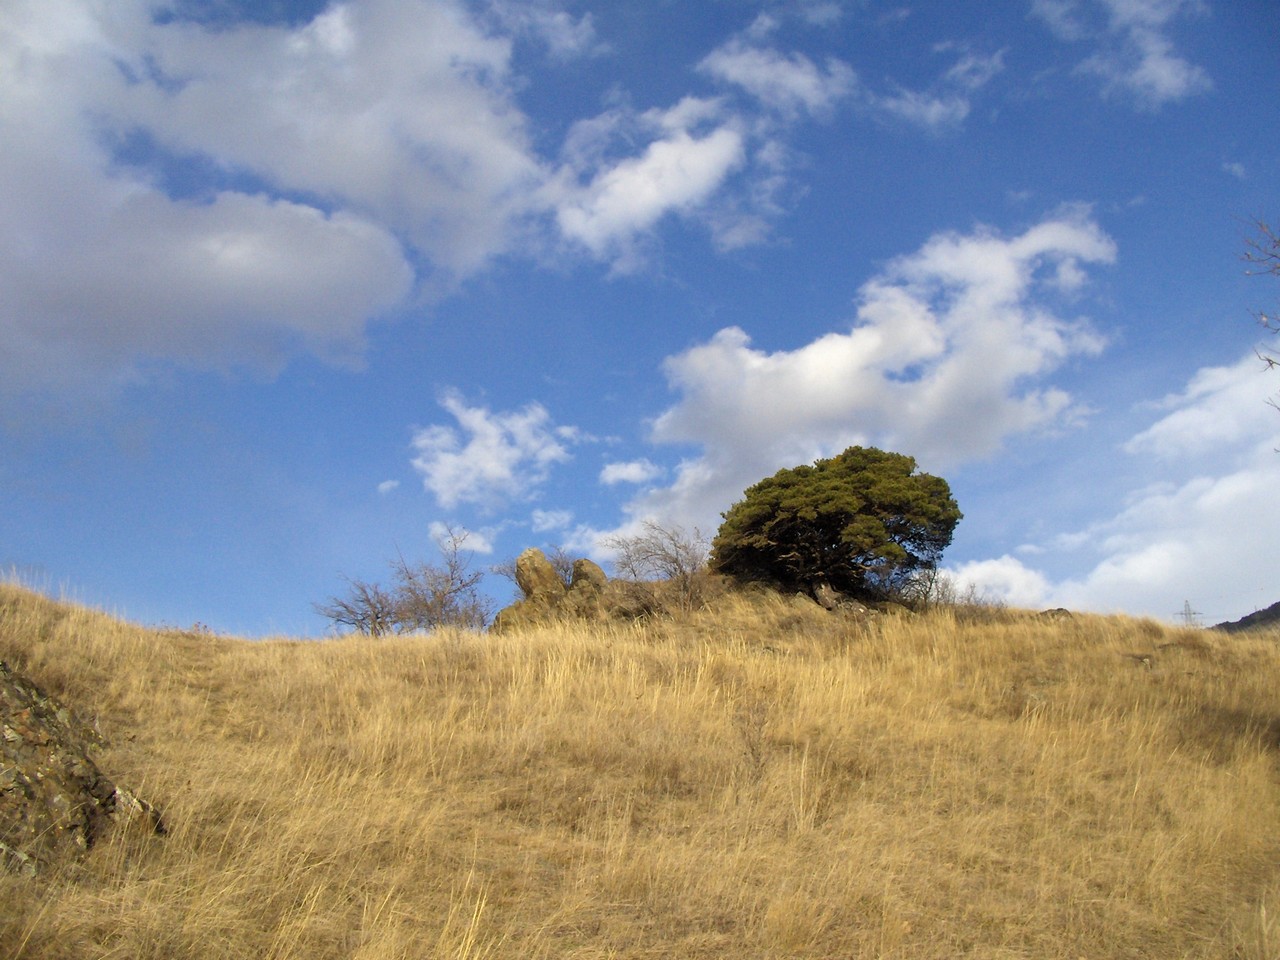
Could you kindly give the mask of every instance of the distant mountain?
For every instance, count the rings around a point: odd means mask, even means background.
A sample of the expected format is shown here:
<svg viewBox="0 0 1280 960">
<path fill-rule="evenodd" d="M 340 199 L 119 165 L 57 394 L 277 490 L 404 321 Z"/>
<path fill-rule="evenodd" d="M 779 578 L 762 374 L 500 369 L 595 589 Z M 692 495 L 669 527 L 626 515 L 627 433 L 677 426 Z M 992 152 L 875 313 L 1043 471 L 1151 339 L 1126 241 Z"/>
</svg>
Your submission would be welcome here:
<svg viewBox="0 0 1280 960">
<path fill-rule="evenodd" d="M 1280 626 L 1280 601 L 1266 608 L 1248 615 L 1236 621 L 1217 624 L 1213 629 L 1222 630 L 1228 632 L 1239 632 Z"/>
</svg>

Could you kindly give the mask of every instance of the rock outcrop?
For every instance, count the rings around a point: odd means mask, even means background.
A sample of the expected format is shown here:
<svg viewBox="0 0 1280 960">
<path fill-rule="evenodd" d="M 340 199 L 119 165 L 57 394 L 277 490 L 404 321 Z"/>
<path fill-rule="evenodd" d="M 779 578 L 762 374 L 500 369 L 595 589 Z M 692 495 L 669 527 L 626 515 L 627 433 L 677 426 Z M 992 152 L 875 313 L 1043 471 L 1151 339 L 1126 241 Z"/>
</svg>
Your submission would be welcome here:
<svg viewBox="0 0 1280 960">
<path fill-rule="evenodd" d="M 515 561 L 516 581 L 526 600 L 538 604 L 550 606 L 556 605 L 566 592 L 566 585 L 560 575 L 542 551 L 531 547 L 522 552 Z"/>
<path fill-rule="evenodd" d="M 33 876 L 40 868 L 84 852 L 117 823 L 140 819 L 155 833 L 165 832 L 158 814 L 150 805 L 117 786 L 99 770 L 89 751 L 104 744 L 98 731 L 0 660 L 0 868 Z"/>
<path fill-rule="evenodd" d="M 521 553 L 515 563 L 516 581 L 523 595 L 522 599 L 500 611 L 495 618 L 491 631 L 499 633 L 523 627 L 567 619 L 602 619 L 605 615 L 605 595 L 610 583 L 602 568 L 590 560 L 582 559 L 574 561 L 571 580 L 567 585 L 541 550 L 530 548 Z"/>
</svg>

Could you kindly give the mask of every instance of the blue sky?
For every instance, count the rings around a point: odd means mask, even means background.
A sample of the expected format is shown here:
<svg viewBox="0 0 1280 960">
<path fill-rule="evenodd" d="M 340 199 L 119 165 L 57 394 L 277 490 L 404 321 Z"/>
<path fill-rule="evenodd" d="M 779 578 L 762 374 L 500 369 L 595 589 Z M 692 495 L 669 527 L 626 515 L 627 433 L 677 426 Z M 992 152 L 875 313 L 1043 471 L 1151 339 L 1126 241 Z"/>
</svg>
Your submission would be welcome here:
<svg viewBox="0 0 1280 960">
<path fill-rule="evenodd" d="M 1251 315 L 1280 301 L 1280 279 L 1244 275 L 1250 219 L 1280 219 L 1280 129 L 1273 97 L 1280 75 L 1280 9 L 1270 0 L 1010 0 L 999 2 L 356 0 L 346 3 L 227 0 L 0 0 L 0 569 L 138 620 L 253 634 L 321 634 L 312 604 L 342 589 L 342 575 L 380 579 L 395 553 L 431 560 L 443 526 L 467 531 L 480 568 L 553 543 L 607 561 L 601 542 L 650 518 L 713 533 L 724 510 L 761 476 L 862 443 L 905 452 L 949 480 L 966 516 L 944 561 L 956 576 L 1014 604 L 1125 612 L 1172 620 L 1188 601 L 1208 622 L 1236 618 L 1280 599 L 1275 570 L 1280 382 L 1254 355 L 1264 336 Z"/>
</svg>

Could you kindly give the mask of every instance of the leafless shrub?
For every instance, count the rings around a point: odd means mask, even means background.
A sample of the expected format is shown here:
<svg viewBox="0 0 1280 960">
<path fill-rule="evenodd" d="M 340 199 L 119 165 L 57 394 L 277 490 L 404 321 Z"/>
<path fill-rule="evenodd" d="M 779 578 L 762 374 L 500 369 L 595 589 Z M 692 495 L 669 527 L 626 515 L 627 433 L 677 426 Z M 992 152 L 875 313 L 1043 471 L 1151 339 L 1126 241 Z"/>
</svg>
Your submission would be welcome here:
<svg viewBox="0 0 1280 960">
<path fill-rule="evenodd" d="M 1280 278 L 1280 236 L 1265 221 L 1257 220 L 1253 222 L 1258 235 L 1245 241 L 1248 250 L 1241 257 L 1249 266 L 1246 271 L 1247 275 L 1269 275 Z M 1254 315 L 1259 324 L 1273 334 L 1280 334 L 1280 312 L 1257 311 Z M 1257 349 L 1257 357 L 1273 370 L 1280 366 L 1280 359 L 1273 353 Z M 1280 408 L 1280 402 L 1272 398 L 1271 404 Z"/>
<path fill-rule="evenodd" d="M 708 576 L 707 563 L 709 548 L 708 540 L 695 528 L 691 533 L 678 525 L 664 526 L 652 520 L 645 520 L 640 534 L 615 536 L 604 540 L 605 546 L 615 551 L 614 567 L 618 577 L 636 584 L 648 584 L 656 580 L 670 584 L 674 591 L 677 605 L 682 611 L 687 612 L 701 606 L 704 599 Z"/>
<path fill-rule="evenodd" d="M 972 582 L 962 582 L 953 575 L 934 566 L 919 571 L 904 585 L 899 600 L 911 608 L 920 611 L 938 608 L 949 608 L 962 618 L 989 615 L 1004 610 L 1006 603 L 982 590 Z"/>
<path fill-rule="evenodd" d="M 483 578 L 483 572 L 470 570 L 470 558 L 461 551 L 468 534 L 449 527 L 437 541 L 441 556 L 440 564 L 419 563 L 410 565 L 401 555 L 393 565 L 395 580 L 396 619 L 400 630 L 431 629 L 442 626 L 457 626 L 480 629 L 486 625 L 492 613 L 491 603 L 479 594 L 478 588 Z"/>
<path fill-rule="evenodd" d="M 335 627 L 346 628 L 375 637 L 392 632 L 396 627 L 396 601 L 394 595 L 379 584 L 345 577 L 349 589 L 345 596 L 332 598 L 326 603 L 314 605 L 316 612 L 331 621 Z"/>
<path fill-rule="evenodd" d="M 373 636 L 450 626 L 479 629 L 486 625 L 492 614 L 492 603 L 478 591 L 484 573 L 470 570 L 470 557 L 461 550 L 468 534 L 449 527 L 436 541 L 442 558 L 439 563 L 408 563 L 401 554 L 392 564 L 393 584 L 390 589 L 374 583 L 348 578 L 349 594 L 315 606 L 316 611 L 339 627 L 345 627 Z"/>
</svg>

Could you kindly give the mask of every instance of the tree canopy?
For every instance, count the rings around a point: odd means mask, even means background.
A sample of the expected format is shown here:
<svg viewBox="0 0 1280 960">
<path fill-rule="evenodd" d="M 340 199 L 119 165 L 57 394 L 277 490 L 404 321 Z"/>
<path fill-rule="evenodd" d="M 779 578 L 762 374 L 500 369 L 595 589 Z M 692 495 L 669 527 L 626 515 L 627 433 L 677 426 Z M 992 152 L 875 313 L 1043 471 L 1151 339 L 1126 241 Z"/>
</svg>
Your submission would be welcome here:
<svg viewBox="0 0 1280 960">
<path fill-rule="evenodd" d="M 905 455 L 855 446 L 832 458 L 783 470 L 747 489 L 743 498 L 727 511 L 712 548 L 712 568 L 739 580 L 761 582 L 811 593 L 824 584 L 844 594 L 874 598 L 894 596 L 915 572 L 935 567 L 962 516 L 945 479 L 917 472 L 915 459 Z"/>
</svg>

